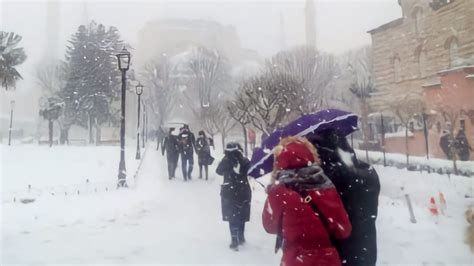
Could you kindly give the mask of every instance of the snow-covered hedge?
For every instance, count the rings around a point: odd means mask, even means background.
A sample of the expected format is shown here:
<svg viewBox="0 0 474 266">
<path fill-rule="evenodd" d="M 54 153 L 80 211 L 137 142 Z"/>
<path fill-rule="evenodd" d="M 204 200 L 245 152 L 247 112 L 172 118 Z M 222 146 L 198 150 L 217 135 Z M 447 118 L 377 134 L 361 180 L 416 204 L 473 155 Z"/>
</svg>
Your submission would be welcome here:
<svg viewBox="0 0 474 266">
<path fill-rule="evenodd" d="M 408 170 L 417 171 L 422 171 L 435 172 L 443 174 L 454 174 L 453 162 L 450 160 L 438 159 L 434 158 L 428 159 L 425 157 L 409 156 L 409 167 L 406 166 L 406 154 L 400 154 L 386 153 L 386 162 L 387 166 L 391 166 L 396 167 L 400 169 L 404 168 L 408 168 Z M 458 174 L 469 177 L 474 176 L 474 161 L 457 161 Z M 379 152 L 369 151 L 369 160 L 371 164 L 383 164 L 383 153 Z M 362 160 L 366 160 L 366 154 L 364 150 L 356 150 L 357 157 Z"/>
</svg>

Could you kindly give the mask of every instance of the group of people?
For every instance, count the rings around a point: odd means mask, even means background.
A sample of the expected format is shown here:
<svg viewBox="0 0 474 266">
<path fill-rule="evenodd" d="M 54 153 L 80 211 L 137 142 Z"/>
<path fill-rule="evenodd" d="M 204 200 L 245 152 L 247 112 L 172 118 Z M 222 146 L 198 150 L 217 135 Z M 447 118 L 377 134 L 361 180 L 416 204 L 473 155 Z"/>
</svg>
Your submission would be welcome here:
<svg viewBox="0 0 474 266">
<path fill-rule="evenodd" d="M 356 158 L 354 151 L 345 138 L 335 130 L 327 130 L 317 134 L 311 134 L 305 137 L 290 137 L 282 139 L 278 147 L 274 149 L 274 165 L 270 184 L 266 190 L 268 194 L 262 214 L 262 222 L 266 232 L 277 235 L 275 250 L 283 249 L 282 265 L 290 266 L 297 265 L 375 265 L 377 259 L 376 222 L 380 187 L 378 175 L 372 167 Z M 250 219 L 251 191 L 247 175 L 251 162 L 243 155 L 242 146 L 233 142 L 226 145 L 224 157 L 218 166 L 216 172 L 225 178 L 220 191 L 223 220 L 229 223 L 231 240 L 230 249 L 237 250 L 245 241 L 245 223 Z"/>
<path fill-rule="evenodd" d="M 184 124 L 178 131 L 173 127 L 169 129 L 168 135 L 164 138 L 161 146 L 163 156 L 166 152 L 168 169 L 168 178 L 171 179 L 175 178 L 175 173 L 178 163 L 179 157 L 181 159 L 182 174 L 185 182 L 192 179 L 192 175 L 194 163 L 194 152 L 196 152 L 198 157 L 199 173 L 199 179 L 203 179 L 203 171 L 204 169 L 205 180 L 208 180 L 208 166 L 213 163 L 214 159 L 211 155 L 210 145 L 213 145 L 212 140 L 207 138 L 205 132 L 201 130 L 198 134 L 197 140 L 194 135 L 190 130 L 188 125 Z"/>
<path fill-rule="evenodd" d="M 463 129 L 460 129 L 457 134 L 455 138 L 452 137 L 447 130 L 443 131 L 443 134 L 440 139 L 440 146 L 445 154 L 447 159 L 451 160 L 455 158 L 462 161 L 468 161 L 470 157 L 470 152 L 473 150 L 469 143 L 465 133 Z"/>
</svg>

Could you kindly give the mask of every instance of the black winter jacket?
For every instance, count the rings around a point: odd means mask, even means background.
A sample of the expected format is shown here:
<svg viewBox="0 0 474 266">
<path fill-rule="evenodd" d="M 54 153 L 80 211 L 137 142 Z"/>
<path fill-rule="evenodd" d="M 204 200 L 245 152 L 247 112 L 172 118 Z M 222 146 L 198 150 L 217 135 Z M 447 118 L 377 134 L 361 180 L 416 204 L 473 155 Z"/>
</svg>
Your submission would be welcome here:
<svg viewBox="0 0 474 266">
<path fill-rule="evenodd" d="M 331 179 L 340 195 L 351 222 L 352 226 L 352 233 L 350 237 L 346 239 L 333 241 L 340 255 L 343 265 L 375 265 L 377 260 L 376 220 L 378 212 L 378 198 L 380 191 L 380 187 L 379 178 L 374 168 L 364 162 L 358 160 L 353 150 L 348 143 L 345 137 L 340 136 L 326 135 L 315 144 L 322 162 L 322 167 L 327 176 Z"/>
<path fill-rule="evenodd" d="M 234 151 L 230 152 L 226 152 L 225 156 L 216 169 L 217 174 L 224 177 L 224 181 L 221 187 L 221 192 L 220 192 L 222 208 L 222 216 L 224 221 L 237 222 L 242 222 L 249 221 L 250 217 L 251 189 L 248 181 L 247 172 L 250 166 L 249 160 L 242 155 L 239 151 Z"/>
</svg>

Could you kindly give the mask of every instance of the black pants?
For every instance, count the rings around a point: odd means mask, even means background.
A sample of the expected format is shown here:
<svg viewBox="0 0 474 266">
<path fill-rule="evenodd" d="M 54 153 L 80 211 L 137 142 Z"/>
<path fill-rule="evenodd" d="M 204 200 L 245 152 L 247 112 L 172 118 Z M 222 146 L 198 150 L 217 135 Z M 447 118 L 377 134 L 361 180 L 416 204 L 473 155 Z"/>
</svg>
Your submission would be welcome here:
<svg viewBox="0 0 474 266">
<path fill-rule="evenodd" d="M 193 166 L 194 162 L 193 153 L 181 153 L 181 163 L 183 176 L 184 180 L 191 179 L 191 174 L 193 170 Z"/>
<path fill-rule="evenodd" d="M 167 157 L 168 175 L 170 180 L 171 179 L 175 177 L 175 172 L 177 167 L 178 157 Z"/>
<path fill-rule="evenodd" d="M 199 164 L 199 178 L 202 179 L 202 171 L 204 167 L 205 173 L 205 179 L 208 180 L 208 165 L 206 164 Z"/>
<path fill-rule="evenodd" d="M 245 221 L 229 221 L 229 226 L 231 237 L 234 242 L 234 240 L 241 241 L 245 241 L 244 233 L 245 231 Z"/>
</svg>

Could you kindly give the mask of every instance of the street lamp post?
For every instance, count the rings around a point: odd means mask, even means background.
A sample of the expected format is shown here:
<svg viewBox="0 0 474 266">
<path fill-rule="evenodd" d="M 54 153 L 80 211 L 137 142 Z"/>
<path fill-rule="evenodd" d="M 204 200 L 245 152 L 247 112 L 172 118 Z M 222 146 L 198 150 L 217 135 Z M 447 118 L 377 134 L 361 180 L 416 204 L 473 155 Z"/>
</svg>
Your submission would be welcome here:
<svg viewBox="0 0 474 266">
<path fill-rule="evenodd" d="M 139 132 L 140 124 L 140 118 L 141 120 L 140 114 L 141 100 L 141 95 L 143 92 L 143 84 L 142 86 L 140 82 L 137 86 L 136 84 L 136 93 L 138 97 L 137 109 L 137 141 L 136 158 L 137 160 L 141 159 L 140 148 L 140 130 Z"/>
<path fill-rule="evenodd" d="M 118 178 L 118 182 L 117 187 L 127 187 L 126 178 L 126 168 L 124 155 L 125 151 L 125 110 L 126 104 L 125 106 L 126 88 L 126 73 L 129 69 L 130 61 L 130 54 L 125 47 L 116 55 L 118 60 L 118 67 L 121 72 L 122 76 L 121 99 L 121 114 L 120 143 L 121 148 L 120 153 L 120 158 Z"/>
<path fill-rule="evenodd" d="M 9 132 L 9 137 L 8 144 L 10 147 L 11 143 L 11 139 L 12 129 L 13 113 L 15 102 L 13 99 L 10 103 L 11 111 L 10 121 Z"/>
<path fill-rule="evenodd" d="M 383 160 L 384 168 L 386 165 L 386 159 L 385 142 L 385 134 L 384 121 L 383 114 L 381 114 L 381 140 L 383 156 Z"/>
<path fill-rule="evenodd" d="M 143 103 L 143 112 L 142 119 L 143 117 L 142 123 L 143 121 L 142 130 L 142 148 L 145 148 L 145 142 L 146 126 L 146 106 L 144 102 Z"/>
</svg>

